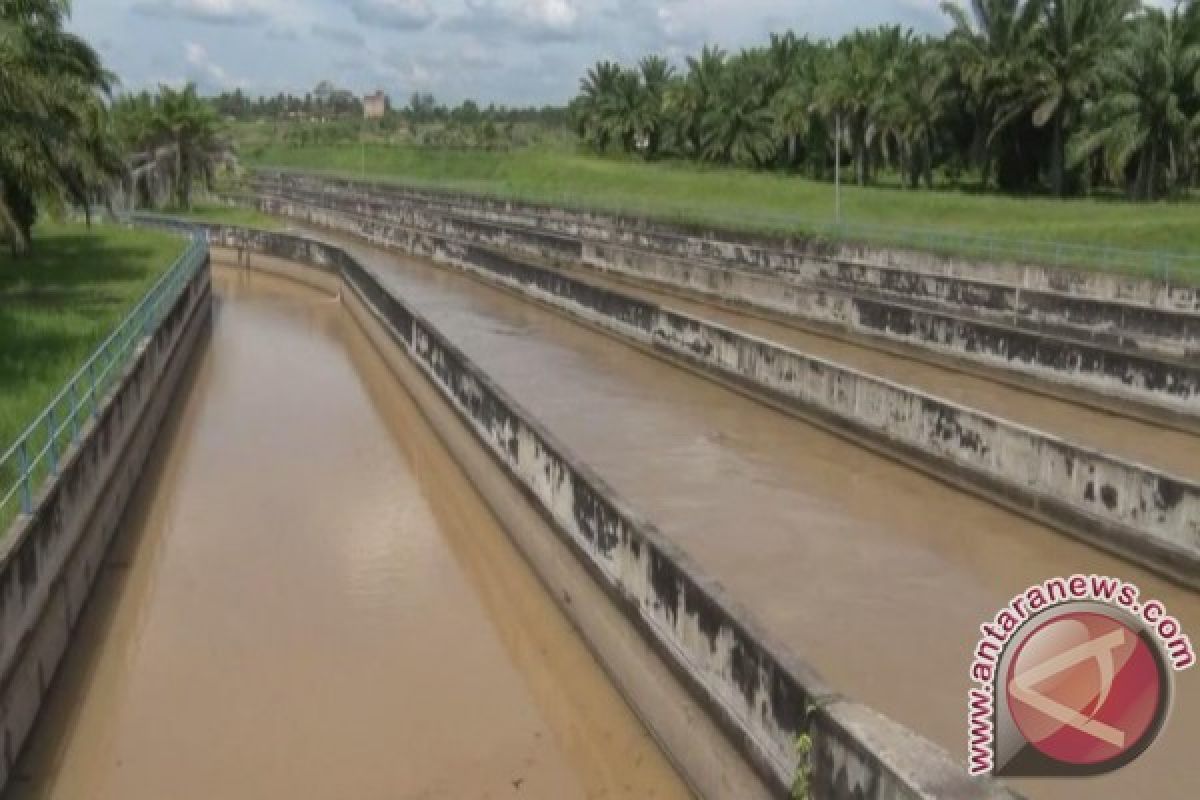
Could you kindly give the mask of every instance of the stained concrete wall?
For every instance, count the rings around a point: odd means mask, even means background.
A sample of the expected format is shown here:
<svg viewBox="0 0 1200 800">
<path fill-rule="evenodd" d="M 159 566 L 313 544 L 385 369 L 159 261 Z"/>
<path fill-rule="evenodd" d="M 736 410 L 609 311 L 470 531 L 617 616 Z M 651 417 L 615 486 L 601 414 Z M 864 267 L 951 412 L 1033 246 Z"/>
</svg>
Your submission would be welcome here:
<svg viewBox="0 0 1200 800">
<path fill-rule="evenodd" d="M 0 545 L 0 723 L 4 735 L 0 790 L 9 783 L 17 756 L 31 729 L 122 515 L 185 367 L 207 323 L 211 310 L 210 280 L 207 259 L 154 332 L 148 337 L 92 421 L 83 428 L 79 442 L 62 457 L 59 474 L 38 493 L 32 514 L 18 518 Z"/>
<path fill-rule="evenodd" d="M 707 718 L 693 725 L 713 721 L 776 797 L 784 797 L 799 765 L 795 743 L 805 733 L 813 738 L 813 797 L 842 800 L 1013 797 L 997 783 L 967 779 L 964 768 L 932 744 L 869 709 L 835 694 L 803 661 L 764 634 L 690 559 L 618 497 L 584 462 L 572 454 L 421 315 L 384 287 L 374 274 L 338 248 L 285 234 L 252 231 L 206 225 L 212 245 L 226 247 L 233 243 L 255 253 L 309 264 L 324 272 L 340 271 L 343 297 L 370 310 L 454 411 L 570 548 L 628 623 L 651 645 L 685 691 L 699 702 Z M 625 694 L 677 764 L 691 766 L 686 776 L 703 797 L 726 797 L 726 778 L 712 762 L 697 761 L 686 753 L 696 745 L 694 733 L 662 725 L 662 706 Z M 444 252 L 445 245 L 429 239 L 413 246 Z M 571 596 L 559 600 L 578 623 Z M 608 654 L 601 647 L 596 654 L 605 664 Z M 630 319 L 639 318 L 640 310 L 630 308 Z M 258 257 L 246 261 L 254 269 Z M 583 624 L 585 638 L 593 632 Z"/>
<path fill-rule="evenodd" d="M 331 209 L 466 242 L 482 244 L 555 262 L 586 265 L 649 284 L 727 305 L 746 307 L 823 330 L 929 358 L 938 358 L 996 375 L 1009 375 L 1012 382 L 1028 383 L 1083 402 L 1193 429 L 1200 427 L 1200 363 L 1155 352 L 1190 349 L 1184 329 L 1165 331 L 1159 327 L 1163 313 L 1121 308 L 1119 318 L 1133 327 L 1113 333 L 1111 318 L 1093 302 L 1070 297 L 1050 311 L 1054 298 L 1018 289 L 994 291 L 991 302 L 1001 308 L 1007 295 L 1031 315 L 1017 326 L 1000 322 L 1001 310 L 989 318 L 970 318 L 894 301 L 881 292 L 851 292 L 818 284 L 781 280 L 776 273 L 714 266 L 710 261 L 686 261 L 638 249 L 608 245 L 515 225 L 467 219 L 413 202 L 373 200 L 339 189 L 317 193 L 310 188 L 287 188 L 281 192 L 262 192 L 261 201 L 271 209 L 286 210 L 288 203 Z M 1092 341 L 1060 337 L 1066 318 L 1093 321 Z M 1133 340 L 1140 319 L 1158 338 Z M 1132 342 L 1145 352 L 1120 348 Z"/>
<path fill-rule="evenodd" d="M 761 236 L 703 226 L 664 223 L 641 217 L 576 210 L 446 191 L 415 189 L 392 183 L 375 183 L 308 175 L 297 172 L 262 170 L 256 176 L 261 185 L 314 189 L 386 200 L 415 202 L 428 209 L 506 224 L 516 224 L 611 245 L 630 246 L 662 255 L 756 269 L 807 278 L 843 281 L 856 267 L 878 275 L 896 272 L 891 290 L 906 292 L 904 275 L 941 276 L 951 286 L 961 282 L 969 294 L 971 287 L 1006 286 L 1056 295 L 1121 303 L 1166 311 L 1200 313 L 1200 285 L 1168 282 L 1152 277 L 937 255 L 933 253 L 832 241 L 816 237 Z"/>
<path fill-rule="evenodd" d="M 575 279 L 556 270 L 524 262 L 488 248 L 421 232 L 415 228 L 283 201 L 272 201 L 271 210 L 297 216 L 318 225 L 345 230 L 382 245 L 431 258 L 545 303 L 636 344 L 644 346 L 851 437 L 869 447 L 903 459 L 948 481 L 975 491 L 1187 585 L 1200 586 L 1200 484 L 1089 449 L 1041 432 L 754 337 Z"/>
</svg>

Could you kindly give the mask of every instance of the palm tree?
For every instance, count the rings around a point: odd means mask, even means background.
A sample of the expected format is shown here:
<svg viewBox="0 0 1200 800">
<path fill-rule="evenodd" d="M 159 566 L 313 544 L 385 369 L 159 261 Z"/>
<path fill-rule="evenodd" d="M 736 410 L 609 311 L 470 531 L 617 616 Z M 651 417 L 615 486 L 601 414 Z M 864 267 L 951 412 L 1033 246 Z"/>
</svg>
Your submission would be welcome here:
<svg viewBox="0 0 1200 800">
<path fill-rule="evenodd" d="M 152 98 L 145 94 L 131 98 L 123 98 L 115 105 L 116 125 L 131 153 L 129 157 L 135 197 L 138 201 L 156 204 L 169 187 L 173 188 L 175 203 L 179 208 L 190 209 L 193 184 L 200 178 L 210 187 L 218 164 L 231 159 L 230 145 L 220 137 L 221 125 L 212 106 L 200 98 L 194 84 L 189 83 L 182 90 L 160 85 L 158 96 Z"/>
<path fill-rule="evenodd" d="M 216 163 L 223 158 L 227 148 L 219 138 L 220 123 L 212 107 L 198 96 L 195 83 L 188 83 L 182 91 L 161 85 L 154 126 L 167 140 L 174 154 L 177 200 L 179 207 L 190 210 L 192 185 L 197 178 L 203 178 L 206 184 L 211 186 Z"/>
<path fill-rule="evenodd" d="M 764 82 L 769 65 L 762 51 L 744 51 L 728 65 L 714 91 L 711 103 L 701 119 L 702 153 L 709 160 L 726 162 L 741 166 L 759 166 L 771 159 L 776 151 L 775 121 L 766 96 Z"/>
<path fill-rule="evenodd" d="M 768 81 L 765 91 L 768 95 L 774 95 L 788 84 L 799 67 L 806 54 L 809 44 L 806 39 L 798 38 L 790 30 L 781 35 L 772 33 L 766 50 L 770 66 Z"/>
<path fill-rule="evenodd" d="M 726 69 L 726 54 L 719 48 L 706 45 L 699 56 L 687 58 L 688 72 L 685 79 L 673 82 L 668 88 L 664 102 L 665 111 L 674 129 L 678 147 L 698 157 L 703 156 L 703 119 L 712 104 Z"/>
<path fill-rule="evenodd" d="M 990 182 L 999 142 L 1011 127 L 1015 116 L 1002 114 L 1023 91 L 1024 76 L 1029 67 L 1030 54 L 1040 32 L 1040 4 L 1024 0 L 972 0 L 970 16 L 957 2 L 943 2 L 942 9 L 952 20 L 953 28 L 946 40 L 948 59 L 968 91 L 965 96 L 974 120 L 974 137 L 972 143 L 972 160 L 981 168 L 981 183 L 986 188 Z"/>
<path fill-rule="evenodd" d="M 1051 130 L 1050 183 L 1054 195 L 1063 196 L 1066 189 L 1066 144 L 1069 131 L 1078 123 L 1083 104 L 1097 93 L 1102 85 L 1100 65 L 1114 50 L 1120 41 L 1124 27 L 1133 13 L 1140 7 L 1140 0 L 1030 0 L 1039 4 L 1043 22 L 1043 31 L 1039 46 L 1033 50 L 1029 89 L 1025 101 L 1032 110 L 1032 122 L 1039 128 L 1049 126 Z"/>
<path fill-rule="evenodd" d="M 1200 90 L 1200 36 L 1194 12 L 1189 18 L 1179 5 L 1170 12 L 1147 8 L 1132 27 L 1126 46 L 1109 56 L 1100 75 L 1106 88 L 1103 96 L 1086 111 L 1085 126 L 1071 141 L 1069 165 L 1076 166 L 1095 154 L 1102 154 L 1107 172 L 1114 183 L 1125 184 L 1132 199 L 1152 200 L 1163 190 L 1170 191 L 1183 184 L 1191 174 L 1196 133 L 1200 131 L 1200 110 L 1196 101 Z"/>
<path fill-rule="evenodd" d="M 883 26 L 875 30 L 855 32 L 838 43 L 827 74 L 817 94 L 817 106 L 830 121 L 840 117 L 853 153 L 857 182 L 863 186 L 870 180 L 872 171 L 871 158 L 879 143 L 879 112 L 896 79 L 896 66 L 899 56 L 912 41 L 912 33 L 897 26 Z"/>
<path fill-rule="evenodd" d="M 818 109 L 818 92 L 828 52 L 827 45 L 815 45 L 804 39 L 795 40 L 784 37 L 773 37 L 769 51 L 777 70 L 786 65 L 787 72 L 781 76 L 777 89 L 773 92 L 770 103 L 777 128 L 777 136 L 784 144 L 782 151 L 787 166 L 795 166 L 800 155 L 802 141 L 810 161 L 814 152 L 824 149 L 820 141 L 824 136 L 824 129 Z"/>
<path fill-rule="evenodd" d="M 922 176 L 928 188 L 933 188 L 933 171 L 936 145 L 941 127 L 955 100 L 950 87 L 951 72 L 942 49 L 932 42 L 913 42 L 896 61 L 891 92 L 884 98 L 879 111 L 880 122 L 896 145 L 902 166 L 911 188 L 916 188 Z"/>
<path fill-rule="evenodd" d="M 609 93 L 601 104 L 602 123 L 610 136 L 621 142 L 624 152 L 632 153 L 644 142 L 644 138 L 658 123 L 656 109 L 652 107 L 650 97 L 642 83 L 641 73 L 635 70 L 621 70 L 617 75 Z"/>
<path fill-rule="evenodd" d="M 29 250 L 32 229 L 37 213 L 37 198 L 46 196 L 70 199 L 84 207 L 90 223 L 90 205 L 93 195 L 102 193 L 120 167 L 109 132 L 103 100 L 114 81 L 90 46 L 80 38 L 62 29 L 71 10 L 68 0 L 0 0 L 0 232 L 17 254 Z"/>
<path fill-rule="evenodd" d="M 605 61 L 592 66 L 581 81 L 581 93 L 575 115 L 576 127 L 580 135 L 598 151 L 605 151 L 611 139 L 605 117 L 605 106 L 609 103 L 622 70 L 618 64 Z"/>
<path fill-rule="evenodd" d="M 657 156 L 661 147 L 665 124 L 664 113 L 664 98 L 675 72 L 673 67 L 663 58 L 656 55 L 644 57 L 639 64 L 645 110 L 648 117 L 649 126 L 644 132 L 646 139 L 646 157 L 651 158 Z"/>
</svg>

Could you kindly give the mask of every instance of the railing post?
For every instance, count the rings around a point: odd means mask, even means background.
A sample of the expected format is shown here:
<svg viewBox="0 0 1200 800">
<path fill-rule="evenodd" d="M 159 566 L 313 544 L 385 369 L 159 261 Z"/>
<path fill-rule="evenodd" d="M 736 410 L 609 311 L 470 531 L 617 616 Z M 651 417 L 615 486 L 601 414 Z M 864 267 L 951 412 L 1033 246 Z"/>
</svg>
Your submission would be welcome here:
<svg viewBox="0 0 1200 800">
<path fill-rule="evenodd" d="M 91 385 L 91 402 L 93 419 L 98 419 L 98 407 L 99 405 L 97 392 L 96 369 L 96 359 L 92 359 L 89 364 L 88 372 Z"/>
<path fill-rule="evenodd" d="M 49 460 L 50 475 L 57 475 L 58 471 L 57 433 L 56 416 L 53 404 L 48 408 L 47 417 L 48 438 L 47 453 Z"/>
<path fill-rule="evenodd" d="M 26 438 L 20 442 L 18 449 L 21 489 L 21 512 L 27 515 L 32 513 L 32 494 L 30 474 L 30 466 L 27 447 L 28 439 Z"/>
<path fill-rule="evenodd" d="M 78 414 L 80 407 L 78 400 L 78 394 L 75 380 L 73 380 L 70 385 L 68 394 L 70 403 L 71 439 L 73 445 L 77 445 L 80 437 L 80 428 L 78 418 Z"/>
</svg>

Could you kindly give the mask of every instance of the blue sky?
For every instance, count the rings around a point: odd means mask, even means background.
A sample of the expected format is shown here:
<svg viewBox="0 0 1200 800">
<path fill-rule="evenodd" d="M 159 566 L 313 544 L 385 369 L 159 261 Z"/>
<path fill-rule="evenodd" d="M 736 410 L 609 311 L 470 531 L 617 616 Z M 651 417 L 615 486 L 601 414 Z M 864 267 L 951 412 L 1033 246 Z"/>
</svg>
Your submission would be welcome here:
<svg viewBox="0 0 1200 800">
<path fill-rule="evenodd" d="M 401 102 L 414 90 L 431 91 L 441 100 L 456 102 L 466 98 L 512 105 L 563 103 L 572 96 L 585 67 L 602 58 L 631 61 L 648 52 L 658 52 L 678 61 L 708 41 L 732 50 L 764 40 L 768 32 L 790 28 L 816 36 L 836 36 L 856 26 L 899 21 L 920 31 L 942 30 L 946 24 L 935 0 L 537 0 L 84 0 L 76 3 L 72 27 L 92 40 L 128 89 L 194 80 L 207 92 L 238 87 L 252 94 L 286 91 L 301 94 L 325 78 L 359 93 L 381 87 Z"/>
</svg>

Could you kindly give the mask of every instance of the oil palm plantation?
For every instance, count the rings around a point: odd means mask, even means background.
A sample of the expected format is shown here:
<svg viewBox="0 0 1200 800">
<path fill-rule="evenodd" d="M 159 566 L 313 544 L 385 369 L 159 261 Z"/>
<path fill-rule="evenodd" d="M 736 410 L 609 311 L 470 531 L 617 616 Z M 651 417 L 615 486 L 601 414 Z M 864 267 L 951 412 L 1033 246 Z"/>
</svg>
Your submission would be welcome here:
<svg viewBox="0 0 1200 800">
<path fill-rule="evenodd" d="M 1116 185 L 1123 185 L 1132 199 L 1149 200 L 1182 187 L 1196 162 L 1195 142 L 1200 129 L 1200 27 L 1198 13 L 1185 13 L 1180 6 L 1172 10 L 1146 9 L 1129 30 L 1127 40 L 1106 62 L 1100 74 L 1107 91 L 1087 110 L 1084 127 L 1071 141 L 1070 163 L 1077 166 L 1093 156 L 1099 156 L 1109 177 Z"/>
<path fill-rule="evenodd" d="M 784 142 L 785 164 L 791 168 L 804 158 L 813 172 L 819 174 L 824 160 L 825 141 L 828 137 L 819 109 L 819 92 L 825 67 L 825 49 L 805 43 L 793 60 L 791 68 L 782 85 L 771 100 L 772 113 L 777 129 L 777 137 Z"/>
<path fill-rule="evenodd" d="M 698 158 L 703 155 L 703 119 L 714 102 L 726 69 L 726 53 L 719 48 L 705 45 L 698 57 L 687 58 L 687 73 L 684 78 L 674 80 L 667 90 L 664 100 L 664 111 L 669 120 L 668 124 L 673 133 L 673 139 L 678 150 Z"/>
<path fill-rule="evenodd" d="M 911 41 L 911 33 L 896 26 L 884 26 L 874 30 L 855 32 L 838 43 L 817 97 L 817 106 L 828 119 L 841 121 L 830 127 L 842 127 L 851 147 L 857 183 L 864 185 L 871 181 L 874 157 L 880 144 L 880 110 L 894 82 L 897 59 Z"/>
<path fill-rule="evenodd" d="M 664 107 L 664 99 L 674 74 L 674 68 L 661 56 L 654 55 L 643 58 L 639 64 L 642 97 L 641 106 L 646 126 L 642 133 L 645 139 L 646 156 L 652 158 L 659 154 L 665 130 Z"/>
<path fill-rule="evenodd" d="M 1038 3 L 1025 0 L 971 0 L 969 12 L 956 2 L 944 2 L 942 7 L 954 26 L 945 41 L 948 64 L 958 73 L 958 79 L 967 90 L 961 98 L 972 116 L 973 126 L 970 159 L 979 167 L 981 182 L 985 188 L 990 184 L 996 159 L 1005 149 L 1005 139 L 1010 137 L 1016 115 L 1020 113 L 1024 79 L 1029 67 L 1030 54 L 1041 33 L 1041 8 Z"/>
<path fill-rule="evenodd" d="M 1098 94 L 1102 87 L 1102 63 L 1120 47 L 1128 21 L 1141 4 L 1136 0 L 1038 0 L 1042 18 L 1041 42 L 1032 50 L 1025 79 L 1029 88 L 1023 100 L 1031 108 L 1033 123 L 1040 128 L 1049 128 L 1051 137 L 1048 168 L 1050 189 L 1055 195 L 1064 196 L 1066 189 L 1066 147 L 1069 133 L 1079 122 L 1084 104 Z"/>
<path fill-rule="evenodd" d="M 595 149 L 602 152 L 607 149 L 611 137 L 606 117 L 608 107 L 623 69 L 618 64 L 606 61 L 598 63 L 589 69 L 580 84 L 581 92 L 576 102 L 574 112 L 576 128 L 579 135 Z"/>
<path fill-rule="evenodd" d="M 892 81 L 892 90 L 884 97 L 879 110 L 880 123 L 886 133 L 885 139 L 896 151 L 896 161 L 911 188 L 916 188 L 922 178 L 929 188 L 933 188 L 933 173 L 941 129 L 956 100 L 949 67 L 942 47 L 937 42 L 911 42 L 896 60 Z"/>
<path fill-rule="evenodd" d="M 769 104 L 768 88 L 772 65 L 765 51 L 745 51 L 730 62 L 714 88 L 712 99 L 701 120 L 702 153 L 706 159 L 741 166 L 761 166 L 774 157 L 777 145 L 775 120 Z"/>
<path fill-rule="evenodd" d="M 976 166 L 981 184 L 1013 191 L 1077 192 L 1089 186 L 1086 177 L 1128 188 L 1133 196 L 1147 198 L 1200 180 L 1197 117 L 1200 88 L 1192 78 L 1200 0 L 1180 0 L 1173 11 L 1146 11 L 1143 0 L 948 0 L 942 6 L 952 26 L 947 36 L 921 39 L 898 25 L 855 31 L 836 41 L 812 42 L 789 33 L 772 35 L 767 44 L 729 57 L 711 44 L 686 62 L 688 68 L 676 78 L 662 59 L 651 58 L 629 72 L 612 63 L 592 68 L 574 105 L 584 138 L 600 150 L 612 140 L 655 155 L 661 150 L 686 158 L 762 168 L 803 166 L 811 174 L 824 177 L 835 153 L 848 155 L 859 184 L 872 183 L 881 169 L 899 172 L 908 185 L 933 185 L 938 167 L 955 183 L 965 167 Z"/>
</svg>

